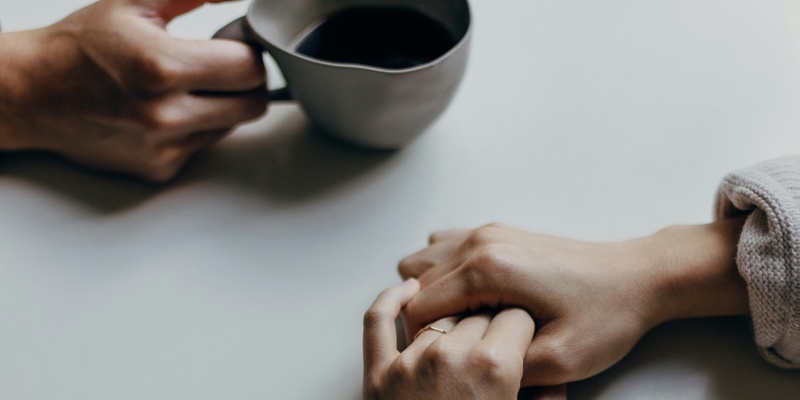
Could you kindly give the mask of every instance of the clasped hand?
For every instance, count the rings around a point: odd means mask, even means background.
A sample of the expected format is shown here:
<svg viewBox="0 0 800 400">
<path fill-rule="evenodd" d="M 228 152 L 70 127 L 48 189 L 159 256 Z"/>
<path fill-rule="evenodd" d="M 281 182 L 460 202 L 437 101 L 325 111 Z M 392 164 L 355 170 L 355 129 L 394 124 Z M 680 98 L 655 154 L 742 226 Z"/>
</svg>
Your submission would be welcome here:
<svg viewBox="0 0 800 400">
<path fill-rule="evenodd" d="M 429 399 L 433 398 L 486 399 L 505 399 L 516 398 L 522 374 L 522 355 L 529 344 L 534 330 L 533 320 L 524 310 L 513 308 L 505 309 L 496 314 L 482 313 L 461 318 L 455 317 L 445 317 L 432 324 L 448 333 L 444 334 L 436 330 L 423 330 L 402 353 L 398 353 L 395 323 L 401 309 L 419 289 L 418 281 L 412 279 L 399 286 L 384 291 L 365 315 L 364 346 L 364 399 Z"/>
<path fill-rule="evenodd" d="M 409 334 L 440 317 L 471 312 L 486 307 L 497 309 L 519 307 L 528 311 L 538 323 L 538 330 L 524 357 L 525 374 L 522 380 L 523 386 L 551 386 L 588 377 L 608 367 L 624 356 L 648 328 L 643 300 L 635 295 L 641 292 L 637 286 L 647 281 L 647 269 L 631 266 L 623 259 L 624 250 L 617 244 L 599 244 L 540 235 L 497 224 L 470 231 L 451 230 L 432 234 L 429 247 L 403 260 L 399 268 L 403 278 L 419 278 L 423 290 L 409 301 L 403 312 Z"/>
<path fill-rule="evenodd" d="M 427 398 L 424 393 L 447 393 L 446 386 L 467 398 L 513 398 L 520 387 L 558 387 L 538 398 L 565 398 L 563 383 L 584 379 L 605 370 L 625 356 L 648 329 L 671 319 L 748 313 L 746 288 L 733 263 L 743 217 L 703 225 L 670 227 L 644 238 L 612 243 L 594 243 L 531 233 L 497 223 L 472 230 L 450 230 L 433 233 L 428 247 L 404 259 L 399 266 L 401 277 L 412 280 L 380 297 L 365 319 L 365 393 L 402 393 L 406 397 L 376 396 L 367 398 Z M 431 324 L 451 331 L 445 334 L 426 330 L 401 354 L 394 350 L 394 319 L 402 309 L 407 337 L 412 338 L 419 330 Z M 537 331 L 533 336 L 533 320 Z"/>
</svg>

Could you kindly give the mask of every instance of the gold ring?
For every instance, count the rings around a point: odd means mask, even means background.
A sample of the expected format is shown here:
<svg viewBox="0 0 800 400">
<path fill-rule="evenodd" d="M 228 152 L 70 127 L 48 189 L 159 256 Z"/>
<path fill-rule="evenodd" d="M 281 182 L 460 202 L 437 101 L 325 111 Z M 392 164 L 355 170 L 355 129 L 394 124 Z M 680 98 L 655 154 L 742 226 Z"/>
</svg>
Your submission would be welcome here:
<svg viewBox="0 0 800 400">
<path fill-rule="evenodd" d="M 417 332 L 418 333 L 414 336 L 414 340 L 424 332 L 428 330 L 434 331 L 440 333 L 440 334 L 444 334 L 448 333 L 445 330 L 432 325 L 429 325 Z"/>
</svg>

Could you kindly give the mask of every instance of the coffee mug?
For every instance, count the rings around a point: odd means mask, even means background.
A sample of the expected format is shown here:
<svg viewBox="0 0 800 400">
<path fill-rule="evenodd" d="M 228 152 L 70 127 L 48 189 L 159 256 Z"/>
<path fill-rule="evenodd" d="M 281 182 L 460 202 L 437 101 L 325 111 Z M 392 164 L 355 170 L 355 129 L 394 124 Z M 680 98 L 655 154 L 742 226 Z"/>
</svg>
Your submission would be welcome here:
<svg viewBox="0 0 800 400">
<path fill-rule="evenodd" d="M 467 0 L 254 0 L 245 16 L 232 22 L 220 30 L 214 37 L 244 41 L 271 55 L 284 75 L 287 87 L 271 92 L 272 100 L 296 100 L 301 105 L 312 124 L 321 131 L 359 146 L 378 149 L 397 149 L 413 140 L 432 124 L 446 108 L 455 94 L 466 69 L 471 31 L 471 17 Z M 297 48 L 302 37 L 332 15 L 363 7 L 382 9 L 409 10 L 423 15 L 439 23 L 452 37 L 454 44 L 430 61 L 404 68 L 392 68 L 348 62 L 330 61 L 300 53 Z M 414 30 L 416 26 L 408 26 L 407 30 Z"/>
</svg>

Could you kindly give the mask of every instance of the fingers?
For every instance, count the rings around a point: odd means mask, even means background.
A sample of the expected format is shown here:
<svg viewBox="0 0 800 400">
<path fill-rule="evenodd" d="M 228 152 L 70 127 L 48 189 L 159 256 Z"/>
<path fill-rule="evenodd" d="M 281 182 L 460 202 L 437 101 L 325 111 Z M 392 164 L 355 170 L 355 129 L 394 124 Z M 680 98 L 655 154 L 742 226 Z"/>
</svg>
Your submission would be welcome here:
<svg viewBox="0 0 800 400">
<path fill-rule="evenodd" d="M 469 231 L 468 229 L 449 229 L 435 232 L 429 236 L 429 246 L 422 250 L 405 258 L 399 263 L 398 270 L 401 276 L 405 279 L 413 277 L 417 278 L 421 276 L 436 265 L 442 262 L 454 253 L 463 241 Z"/>
<path fill-rule="evenodd" d="M 405 282 L 401 285 L 386 290 L 380 294 L 364 316 L 363 350 L 365 375 L 369 373 L 377 366 L 385 364 L 397 357 L 397 338 L 395 322 L 402 308 L 419 289 L 418 281 L 412 279 Z"/>
<path fill-rule="evenodd" d="M 444 335 L 450 334 L 458 323 L 460 318 L 451 316 L 440 319 L 429 325 L 438 329 L 442 329 L 445 333 L 440 332 L 436 330 L 422 328 L 422 330 L 416 331 L 415 337 L 411 339 L 414 341 L 402 352 L 411 360 L 417 360 L 422 353 L 434 342 Z"/>
<path fill-rule="evenodd" d="M 481 340 L 484 336 L 492 320 L 492 313 L 482 313 L 480 314 L 472 315 L 461 320 L 452 330 L 449 334 L 454 337 L 477 340 Z"/>
<path fill-rule="evenodd" d="M 208 94 L 197 94 L 184 97 L 184 102 L 178 105 L 178 112 L 184 113 L 191 120 L 184 124 L 184 129 L 192 131 L 225 128 L 257 118 L 265 113 L 268 105 L 268 92 L 264 89 L 257 89 L 239 94 L 222 94 L 218 95 Z"/>
<path fill-rule="evenodd" d="M 261 52 L 246 44 L 232 40 L 220 39 L 189 41 L 178 39 L 172 39 L 170 45 L 170 55 L 178 64 L 180 74 L 177 82 L 178 88 L 193 91 L 205 91 L 236 92 L 249 90 L 266 85 L 266 73 Z"/>
<path fill-rule="evenodd" d="M 481 364 L 489 365 L 490 376 L 506 385 L 513 385 L 515 394 L 519 388 L 524 371 L 523 366 L 524 358 L 534 332 L 534 322 L 526 311 L 516 308 L 502 309 L 496 314 L 487 327 L 480 345 L 476 349 L 479 355 L 477 359 Z"/>
<path fill-rule="evenodd" d="M 535 324 L 528 312 L 523 309 L 517 308 L 509 308 L 502 310 L 493 318 L 484 335 L 484 339 L 488 342 L 506 346 L 513 354 L 517 354 L 524 358 L 534 336 Z"/>
<path fill-rule="evenodd" d="M 418 278 L 424 274 L 429 270 L 444 261 L 453 251 L 459 244 L 454 241 L 443 241 L 431 245 L 424 249 L 403 259 L 398 266 L 398 271 L 403 279 L 414 278 Z"/>
<path fill-rule="evenodd" d="M 117 79 L 129 84 L 141 86 L 137 88 L 157 92 L 184 91 L 204 91 L 237 92 L 250 90 L 266 84 L 266 72 L 261 51 L 245 43 L 226 39 L 186 40 L 170 36 L 165 30 L 166 22 L 160 23 L 154 15 L 153 7 L 165 7 L 165 5 L 137 5 L 133 14 L 123 14 L 117 17 L 109 17 L 107 23 L 113 25 L 109 30 L 119 37 L 102 37 L 94 39 L 106 46 L 124 44 L 126 51 L 113 55 L 119 62 L 117 68 L 124 72 Z M 149 3 L 175 3 L 168 0 L 128 0 Z M 103 53 L 106 58 L 112 58 L 107 54 Z"/>
<path fill-rule="evenodd" d="M 445 334 L 451 333 L 460 321 L 459 317 L 452 316 L 443 318 L 423 328 L 417 332 L 412 340 L 412 345 L 416 344 L 416 347 L 427 347 L 432 342 L 442 335 Z"/>
<path fill-rule="evenodd" d="M 160 17 L 164 19 L 165 23 L 180 15 L 181 15 L 199 7 L 207 3 L 220 3 L 232 0 L 128 0 L 129 3 L 134 5 L 143 6 L 157 12 Z"/>
<path fill-rule="evenodd" d="M 404 312 L 409 330 L 413 331 L 421 328 L 428 322 L 450 315 L 457 315 L 486 306 L 492 308 L 501 303 L 502 292 L 490 290 L 490 283 L 487 276 L 474 268 L 466 268 L 462 265 L 450 273 L 430 284 L 413 297 L 406 306 Z"/>
<path fill-rule="evenodd" d="M 268 95 L 265 90 L 257 90 L 235 95 L 188 94 L 177 94 L 164 98 L 156 99 L 140 106 L 140 110 L 134 114 L 134 119 L 145 125 L 146 130 L 158 133 L 155 142 L 162 143 L 171 143 L 183 140 L 189 133 L 223 129 L 228 129 L 240 123 L 257 118 L 265 112 L 268 104 Z"/>
<path fill-rule="evenodd" d="M 464 262 L 466 255 L 457 251 L 454 251 L 442 261 L 427 269 L 420 275 L 416 278 L 420 281 L 421 288 L 426 288 L 443 277 L 449 274 L 459 267 Z"/>
<path fill-rule="evenodd" d="M 456 231 L 452 231 L 448 234 L 456 235 L 439 243 L 447 243 L 449 248 L 449 253 L 433 266 L 429 268 L 421 275 L 418 278 L 422 287 L 426 287 L 450 273 L 470 259 L 475 255 L 485 250 L 486 240 L 485 238 L 486 234 L 482 233 L 485 228 L 481 228 L 476 230 L 467 231 L 458 235 Z"/>
</svg>

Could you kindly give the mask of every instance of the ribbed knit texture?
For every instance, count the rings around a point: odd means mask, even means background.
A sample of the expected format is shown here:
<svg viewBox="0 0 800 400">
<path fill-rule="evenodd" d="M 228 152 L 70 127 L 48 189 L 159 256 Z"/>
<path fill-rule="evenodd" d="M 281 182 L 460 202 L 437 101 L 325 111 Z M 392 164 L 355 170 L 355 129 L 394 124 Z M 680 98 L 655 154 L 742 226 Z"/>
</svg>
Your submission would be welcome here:
<svg viewBox="0 0 800 400">
<path fill-rule="evenodd" d="M 769 161 L 732 173 L 725 177 L 718 190 L 715 215 L 717 219 L 749 213 L 739 241 L 737 260 L 739 271 L 747 283 L 755 340 L 763 357 L 775 365 L 785 368 L 800 368 L 800 156 L 792 156 Z"/>
</svg>

